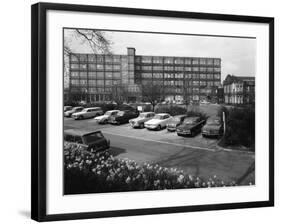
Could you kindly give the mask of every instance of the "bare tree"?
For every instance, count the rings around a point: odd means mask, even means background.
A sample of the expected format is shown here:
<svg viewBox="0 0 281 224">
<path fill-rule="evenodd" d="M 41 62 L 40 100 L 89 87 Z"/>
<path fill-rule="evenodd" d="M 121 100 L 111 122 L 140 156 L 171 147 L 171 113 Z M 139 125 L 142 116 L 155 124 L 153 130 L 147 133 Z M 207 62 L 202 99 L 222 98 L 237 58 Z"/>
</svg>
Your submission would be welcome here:
<svg viewBox="0 0 281 224">
<path fill-rule="evenodd" d="M 160 102 L 163 97 L 163 87 L 161 85 L 145 84 L 147 85 L 142 85 L 142 95 L 144 100 L 150 102 L 153 108 L 153 112 L 154 111 L 156 104 Z"/>
<path fill-rule="evenodd" d="M 118 104 L 116 105 L 120 105 L 123 104 L 123 103 L 128 101 L 128 94 L 129 96 L 128 88 L 126 86 L 119 84 L 121 85 L 113 85 L 112 88 L 112 100 Z"/>
</svg>

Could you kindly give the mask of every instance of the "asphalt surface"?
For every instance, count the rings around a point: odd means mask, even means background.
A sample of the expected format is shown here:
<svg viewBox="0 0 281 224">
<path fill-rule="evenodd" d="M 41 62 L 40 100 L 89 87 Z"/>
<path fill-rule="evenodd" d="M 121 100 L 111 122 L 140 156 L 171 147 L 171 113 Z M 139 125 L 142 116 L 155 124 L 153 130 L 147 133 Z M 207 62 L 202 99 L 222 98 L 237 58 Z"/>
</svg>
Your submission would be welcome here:
<svg viewBox="0 0 281 224">
<path fill-rule="evenodd" d="M 108 124 L 104 125 L 99 125 L 92 119 L 80 120 L 76 121 L 71 118 L 64 118 L 64 129 L 82 129 L 91 131 L 94 130 L 101 130 L 105 137 L 110 140 L 111 144 L 110 152 L 115 156 L 119 158 L 126 158 L 134 160 L 139 163 L 149 162 L 150 163 L 156 163 L 164 167 L 173 167 L 184 170 L 186 173 L 202 177 L 207 179 L 215 175 L 219 178 L 225 181 L 238 181 L 242 184 L 255 183 L 254 166 L 254 154 L 244 152 L 232 151 L 225 151 L 217 146 L 217 139 L 202 138 L 201 133 L 194 137 L 179 137 L 175 132 L 169 132 L 165 129 L 160 131 L 151 131 L 144 129 L 134 129 L 128 124 L 117 126 Z"/>
</svg>

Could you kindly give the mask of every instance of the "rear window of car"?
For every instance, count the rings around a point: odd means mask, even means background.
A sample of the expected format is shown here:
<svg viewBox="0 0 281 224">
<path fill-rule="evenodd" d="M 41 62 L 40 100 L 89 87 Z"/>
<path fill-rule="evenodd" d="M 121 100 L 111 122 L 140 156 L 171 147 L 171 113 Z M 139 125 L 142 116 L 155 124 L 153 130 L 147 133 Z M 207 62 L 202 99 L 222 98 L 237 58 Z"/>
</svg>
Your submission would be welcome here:
<svg viewBox="0 0 281 224">
<path fill-rule="evenodd" d="M 95 133 L 93 133 L 89 135 L 84 136 L 85 143 L 88 144 L 92 143 L 96 141 L 104 138 L 105 137 L 101 134 L 103 133 L 97 132 Z"/>
<path fill-rule="evenodd" d="M 64 139 L 65 141 L 72 142 L 76 143 L 83 144 L 82 138 L 80 136 L 66 135 L 65 134 Z"/>
</svg>

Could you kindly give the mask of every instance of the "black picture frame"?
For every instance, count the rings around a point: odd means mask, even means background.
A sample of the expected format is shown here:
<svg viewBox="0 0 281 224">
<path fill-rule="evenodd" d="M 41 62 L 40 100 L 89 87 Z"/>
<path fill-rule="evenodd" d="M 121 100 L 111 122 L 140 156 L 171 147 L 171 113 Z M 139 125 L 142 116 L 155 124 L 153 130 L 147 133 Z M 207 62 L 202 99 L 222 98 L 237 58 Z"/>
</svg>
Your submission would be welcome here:
<svg viewBox="0 0 281 224">
<path fill-rule="evenodd" d="M 32 150 L 31 159 L 32 163 L 31 168 L 32 179 L 31 186 L 31 218 L 38 221 L 47 221 L 110 217 L 170 213 L 215 210 L 262 207 L 274 206 L 274 18 L 268 17 L 262 17 L 201 13 L 177 11 L 171 11 L 144 9 L 94 6 L 67 4 L 43 3 L 32 4 L 31 26 L 32 26 L 31 34 L 32 38 L 31 51 L 31 71 L 32 75 L 31 82 L 32 89 L 31 94 L 32 98 L 31 113 L 31 122 L 32 131 L 31 136 Z M 265 24 L 269 24 L 269 109 L 269 197 L 269 201 L 264 201 L 220 204 L 170 207 L 164 207 L 144 209 L 119 210 L 95 212 L 60 214 L 54 214 L 50 215 L 46 214 L 46 131 L 47 124 L 46 103 L 46 35 L 46 14 L 48 10 L 65 11 L 85 12 L 89 13 L 93 12 L 130 15 L 151 16 L 159 17 L 200 19 L 221 21 L 250 22 Z"/>
</svg>

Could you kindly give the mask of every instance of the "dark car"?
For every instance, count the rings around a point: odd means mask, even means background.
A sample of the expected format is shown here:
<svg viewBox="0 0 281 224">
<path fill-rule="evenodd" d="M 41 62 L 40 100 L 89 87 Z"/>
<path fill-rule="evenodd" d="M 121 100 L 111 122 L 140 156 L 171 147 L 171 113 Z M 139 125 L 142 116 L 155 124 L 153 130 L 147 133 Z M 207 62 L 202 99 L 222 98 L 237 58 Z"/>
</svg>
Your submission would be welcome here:
<svg viewBox="0 0 281 224">
<path fill-rule="evenodd" d="M 180 125 L 181 125 L 184 120 L 187 116 L 188 115 L 178 115 L 174 116 L 172 120 L 168 122 L 167 126 L 167 130 L 170 131 L 176 131 L 176 128 Z"/>
<path fill-rule="evenodd" d="M 176 131 L 178 136 L 194 136 L 199 133 L 200 133 L 202 127 L 205 123 L 205 120 L 204 120 L 199 117 L 189 117 L 185 118 L 182 124 L 177 127 Z"/>
<path fill-rule="evenodd" d="M 91 152 L 102 151 L 107 150 L 110 146 L 110 141 L 106 139 L 103 135 L 101 131 L 96 131 L 92 132 L 79 130 L 71 129 L 64 131 L 64 140 L 67 142 L 76 143 L 82 146 L 86 150 Z"/>
<path fill-rule="evenodd" d="M 79 107 L 81 106 L 77 107 L 73 107 L 72 109 L 65 112 L 64 111 L 64 116 L 67 117 L 71 117 L 72 115 L 73 114 L 79 112 L 80 112 L 85 108 L 83 107 Z"/>
<path fill-rule="evenodd" d="M 123 110 L 125 111 L 119 111 L 115 116 L 111 116 L 108 121 L 108 123 L 113 124 L 121 124 L 128 123 L 130 119 L 136 118 L 139 115 L 136 112 L 128 110 Z"/>
<path fill-rule="evenodd" d="M 210 117 L 209 119 L 208 117 L 206 124 L 203 126 L 202 131 L 202 136 L 205 137 L 212 137 L 210 136 L 218 137 L 222 135 L 223 133 L 223 123 L 220 117 Z"/>
</svg>

